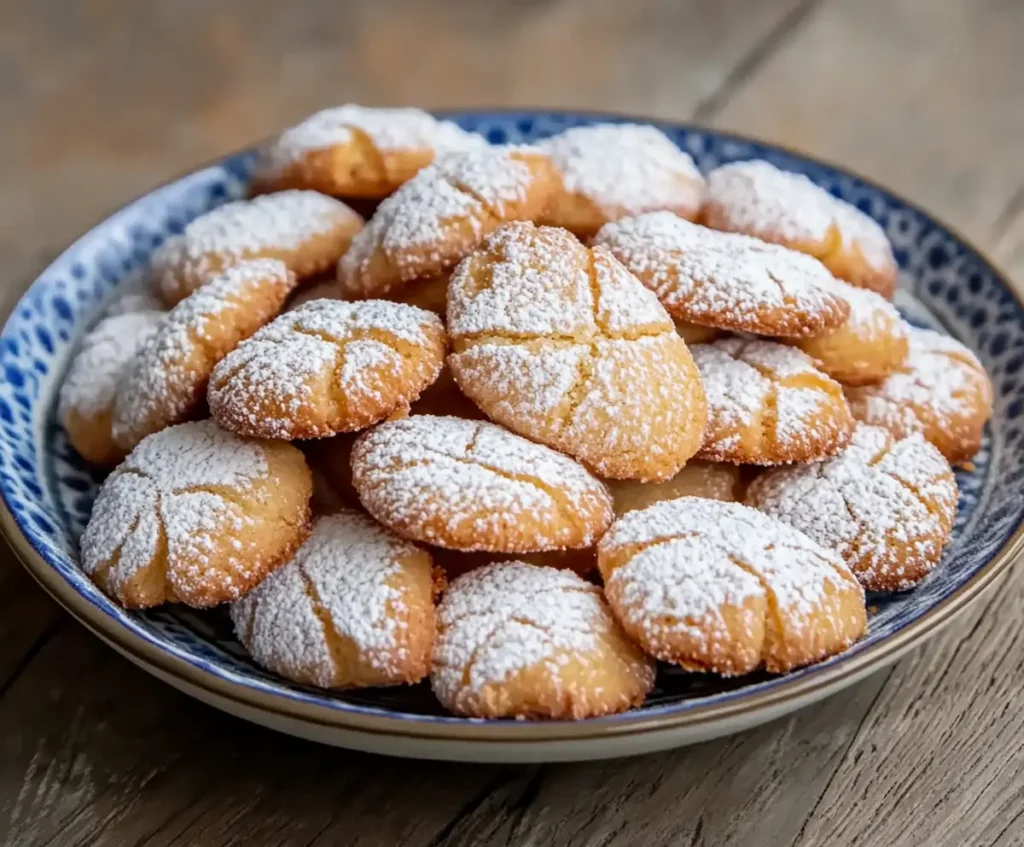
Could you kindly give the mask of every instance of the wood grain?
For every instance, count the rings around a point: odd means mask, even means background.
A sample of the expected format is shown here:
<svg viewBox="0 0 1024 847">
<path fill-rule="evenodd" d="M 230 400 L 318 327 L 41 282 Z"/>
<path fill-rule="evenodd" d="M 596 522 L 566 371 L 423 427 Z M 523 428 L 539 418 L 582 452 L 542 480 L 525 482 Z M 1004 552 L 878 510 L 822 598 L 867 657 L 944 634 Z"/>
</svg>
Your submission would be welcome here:
<svg viewBox="0 0 1024 847">
<path fill-rule="evenodd" d="M 556 105 L 618 109 L 702 120 L 791 144 L 886 181 L 963 229 L 1006 268 L 1024 278 L 1024 52 L 1024 5 L 1014 0 L 824 0 L 816 2 L 585 0 L 419 4 L 394 0 L 363 4 L 306 0 L 253 11 L 244 1 L 80 2 L 0 4 L 0 142 L 0 250 L 10 279 L 22 284 L 79 229 L 158 180 L 257 137 L 322 105 L 352 99 L 379 103 Z M 141 673 L 69 621 L 44 638 L 53 608 L 6 558 L 0 566 L 0 714 L 0 844 L 154 844 L 653 845 L 1024 844 L 1021 719 L 1014 705 L 1024 694 L 1019 635 L 1024 578 L 1017 572 L 926 649 L 831 701 L 759 730 L 692 748 L 617 762 L 518 768 L 402 762 L 316 747 L 236 721 L 197 704 Z"/>
</svg>

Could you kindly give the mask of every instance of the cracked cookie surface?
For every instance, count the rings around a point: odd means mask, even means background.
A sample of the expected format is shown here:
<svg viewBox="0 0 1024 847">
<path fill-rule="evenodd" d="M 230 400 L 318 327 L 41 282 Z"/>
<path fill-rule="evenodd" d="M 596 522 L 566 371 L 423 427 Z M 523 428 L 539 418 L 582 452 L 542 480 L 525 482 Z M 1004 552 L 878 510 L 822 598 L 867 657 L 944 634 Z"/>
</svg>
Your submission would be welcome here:
<svg viewBox="0 0 1024 847">
<path fill-rule="evenodd" d="M 949 539 L 957 509 L 957 486 L 952 472 L 940 452 L 916 433 L 898 440 L 883 428 L 859 425 L 849 446 L 838 456 L 824 462 L 769 471 L 751 482 L 745 502 L 795 527 L 819 543 L 838 552 L 865 588 L 874 591 L 906 590 L 919 582 L 936 566 Z"/>
<path fill-rule="evenodd" d="M 569 457 L 513 434 L 493 423 L 419 415 L 384 423 L 360 437 L 352 451 L 352 481 L 362 503 L 374 517 L 404 537 L 451 549 L 517 553 L 590 547 L 612 520 L 612 499 L 604 485 Z"/>
<path fill-rule="evenodd" d="M 850 647 L 867 629 L 863 589 L 837 555 L 783 522 L 740 504 L 693 497 L 683 497 L 629 513 L 617 520 L 598 544 L 598 562 L 610 606 L 627 633 L 652 656 L 692 671 L 710 672 L 728 676 L 742 674 L 762 667 L 775 674 L 821 660 Z"/>
<path fill-rule="evenodd" d="M 180 235 L 172 236 L 153 253 L 149 267 L 152 280 L 165 303 L 171 306 L 201 287 L 214 276 L 243 261 L 264 258 L 281 260 L 300 281 L 333 268 L 363 224 L 362 218 L 340 201 L 312 191 L 285 191 L 248 200 L 239 200 L 217 207 L 191 221 Z"/>
<path fill-rule="evenodd" d="M 308 189 L 343 197 L 380 198 L 389 195 L 439 155 L 487 146 L 482 136 L 464 130 L 451 121 L 441 120 L 418 108 L 377 108 L 346 104 L 321 110 L 286 130 L 263 150 L 255 168 L 251 189 L 259 193 L 289 189 Z"/>
<path fill-rule="evenodd" d="M 221 361 L 211 377 L 208 399 L 213 417 L 225 428 L 244 435 L 291 440 L 321 437 L 358 430 L 405 409 L 440 375 L 447 341 L 442 322 L 435 314 L 407 305 L 378 300 L 351 302 L 317 299 L 283 315 L 248 339 Z"/>
<path fill-rule="evenodd" d="M 81 567 L 103 591 L 128 608 L 143 608 L 176 601 L 201 608 L 239 599 L 282 563 L 307 535 L 310 514 L 311 474 L 300 451 L 288 444 L 244 439 L 226 432 L 209 420 L 170 427 L 143 440 L 103 483 L 81 541 Z"/>
<path fill-rule="evenodd" d="M 763 465 L 815 461 L 835 454 L 848 443 L 854 424 L 840 385 L 815 367 L 809 356 L 791 347 L 772 342 L 739 338 L 726 338 L 707 345 L 694 345 L 691 349 L 701 375 L 707 397 L 708 421 L 705 440 L 697 457 L 713 461 Z"/>
<path fill-rule="evenodd" d="M 674 319 L 715 328 L 774 336 L 810 337 L 840 326 L 849 315 L 849 305 L 833 285 L 834 277 L 818 260 L 799 252 L 741 234 L 721 232 L 686 221 L 668 212 L 657 212 L 619 220 L 602 228 L 593 242 L 607 247 L 643 284 L 653 291 Z"/>
<path fill-rule="evenodd" d="M 495 147 L 446 156 L 424 169 L 380 205 L 362 232 L 358 234 L 338 264 L 338 278 L 347 298 L 365 298 L 390 294 L 417 281 L 441 276 L 482 243 L 485 237 L 503 223 L 516 220 L 534 220 L 540 215 L 561 183 L 549 158 L 533 148 Z"/>
<path fill-rule="evenodd" d="M 316 518 L 309 536 L 291 558 L 230 609 L 238 638 L 258 664 L 293 681 L 325 688 L 344 688 L 413 683 L 428 675 L 435 632 L 434 597 L 444 583 L 426 551 L 393 535 L 366 516 L 348 509 Z"/>
<path fill-rule="evenodd" d="M 219 274 L 168 312 L 144 345 L 117 386 L 112 425 L 113 440 L 125 452 L 133 448 L 146 436 L 190 418 L 203 401 L 211 374 L 221 359 L 275 316 L 296 284 L 295 277 L 282 262 L 271 258 L 242 262 Z"/>
<path fill-rule="evenodd" d="M 846 393 L 854 418 L 869 424 L 884 427 L 899 438 L 917 431 L 939 449 L 949 462 L 956 464 L 970 459 L 980 448 L 984 427 L 992 412 L 993 390 L 989 377 L 973 352 L 956 340 L 939 332 L 914 327 L 909 330 L 909 352 L 902 364 L 879 384 L 848 388 Z"/>
<path fill-rule="evenodd" d="M 438 632 L 430 684 L 440 703 L 456 714 L 480 718 L 580 719 L 623 711 L 642 702 L 654 682 L 654 667 L 616 624 L 598 588 L 569 571 L 513 562 L 486 566 L 463 575 L 451 584 L 438 609 Z"/>
<path fill-rule="evenodd" d="M 517 222 L 503 226 L 457 268 L 449 287 L 448 323 L 454 349 L 448 361 L 460 389 L 492 419 L 529 438 L 567 452 L 604 477 L 662 481 L 674 475 L 700 446 L 706 417 L 704 391 L 690 353 L 657 299 L 604 248 L 587 249 L 564 230 Z"/>
</svg>

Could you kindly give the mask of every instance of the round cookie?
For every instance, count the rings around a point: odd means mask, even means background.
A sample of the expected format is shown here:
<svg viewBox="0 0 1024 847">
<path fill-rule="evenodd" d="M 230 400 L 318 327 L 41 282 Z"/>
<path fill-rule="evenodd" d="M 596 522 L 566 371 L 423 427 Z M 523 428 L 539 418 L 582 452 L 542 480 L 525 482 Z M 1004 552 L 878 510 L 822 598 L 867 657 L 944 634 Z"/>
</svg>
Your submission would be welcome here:
<svg viewBox="0 0 1024 847">
<path fill-rule="evenodd" d="M 908 353 L 908 327 L 892 303 L 873 291 L 856 287 L 834 279 L 831 284 L 850 307 L 850 316 L 844 324 L 822 334 L 792 342 L 815 360 L 819 368 L 833 378 L 847 385 L 861 385 L 879 382 L 900 366 Z"/>
<path fill-rule="evenodd" d="M 849 446 L 839 455 L 827 461 L 771 470 L 754 479 L 746 494 L 746 503 L 795 527 L 820 544 L 838 552 L 865 589 L 873 591 L 899 591 L 917 584 L 938 564 L 956 515 L 958 494 L 955 477 L 940 452 L 917 433 L 898 440 L 883 428 L 859 425 Z"/>
<path fill-rule="evenodd" d="M 465 131 L 451 121 L 438 120 L 423 110 L 412 108 L 374 108 L 347 104 L 321 110 L 285 131 L 262 151 L 252 181 L 252 191 L 259 193 L 289 189 L 311 189 L 326 194 L 344 197 L 382 198 L 390 194 L 441 154 L 487 146 L 483 136 Z"/>
<path fill-rule="evenodd" d="M 549 158 L 532 148 L 497 147 L 446 156 L 429 166 L 383 202 L 338 264 L 338 277 L 348 298 L 381 297 L 416 281 L 444 274 L 482 243 L 483 239 L 505 221 L 537 219 L 561 184 Z"/>
<path fill-rule="evenodd" d="M 416 416 L 381 424 L 358 438 L 352 453 L 353 484 L 363 505 L 376 519 L 404 537 L 451 549 L 496 551 L 512 553 L 590 547 L 612 520 L 612 502 L 605 486 L 567 456 L 513 434 L 494 424 L 448 417 Z"/>
<path fill-rule="evenodd" d="M 801 174 L 783 171 L 762 159 L 725 164 L 707 174 L 707 200 L 702 213 L 703 222 L 714 229 L 743 233 L 809 254 L 820 260 L 835 276 L 856 286 L 871 289 L 888 298 L 892 297 L 897 282 L 898 268 L 885 232 L 874 220 L 854 206 L 830 194 Z"/>
<path fill-rule="evenodd" d="M 816 368 L 812 360 L 800 350 L 774 342 L 737 338 L 728 338 L 706 345 L 694 345 L 691 349 L 702 379 L 707 398 L 708 420 L 705 439 L 697 457 L 713 461 L 761 465 L 816 461 L 837 454 L 849 441 L 854 424 L 840 385 Z"/>
<path fill-rule="evenodd" d="M 703 388 L 688 349 L 657 299 L 602 247 L 587 249 L 563 229 L 516 223 L 503 226 L 457 268 L 449 286 L 448 323 L 454 349 L 448 361 L 460 389 L 492 419 L 532 439 L 573 455 L 601 476 L 651 481 L 671 478 L 700 447 L 706 414 Z"/>
<path fill-rule="evenodd" d="M 170 238 L 153 253 L 151 260 L 151 276 L 163 300 L 172 306 L 227 268 L 249 259 L 268 258 L 282 260 L 300 281 L 333 268 L 363 224 L 362 218 L 340 201 L 312 191 L 285 191 L 256 198 L 228 203 L 202 215 L 187 225 L 182 234 Z"/>
<path fill-rule="evenodd" d="M 101 466 L 115 464 L 126 454 L 113 442 L 112 427 L 116 388 L 119 380 L 138 352 L 153 334 L 165 316 L 160 311 L 130 311 L 105 318 L 86 334 L 78 351 L 72 361 L 60 390 L 58 405 L 58 416 L 72 446 L 87 461 Z"/>
<path fill-rule="evenodd" d="M 564 227 L 582 238 L 591 236 L 606 223 L 627 216 L 661 209 L 693 221 L 699 215 L 704 197 L 704 180 L 690 156 L 678 148 L 664 133 L 651 125 L 627 124 L 602 124 L 574 127 L 538 143 L 537 147 L 550 156 L 561 177 L 565 191 L 557 193 L 544 215 L 543 223 Z"/>
<path fill-rule="evenodd" d="M 279 317 L 225 357 L 212 374 L 208 396 L 211 414 L 224 428 L 243 435 L 290 440 L 321 437 L 365 428 L 391 415 L 400 414 L 437 378 L 444 360 L 446 337 L 440 318 L 426 310 L 384 301 L 345 302 L 318 299 Z"/>
<path fill-rule="evenodd" d="M 714 231 L 665 212 L 656 212 L 609 223 L 596 235 L 595 244 L 606 246 L 617 259 L 654 293 L 673 318 L 722 329 L 776 336 L 807 337 L 838 327 L 848 318 L 849 306 L 830 284 L 835 281 L 831 273 L 817 260 L 799 252 L 744 235 Z"/>
<path fill-rule="evenodd" d="M 778 674 L 824 659 L 848 648 L 867 631 L 864 591 L 836 553 L 821 546 L 783 522 L 740 504 L 685 496 L 630 513 L 616 521 L 598 545 L 598 560 L 609 605 L 625 630 L 648 654 L 690 670 L 734 676 L 762 668 Z"/>
<path fill-rule="evenodd" d="M 429 554 L 414 545 L 395 537 L 367 517 L 354 511 L 345 510 L 316 518 L 309 535 L 290 561 L 274 571 L 247 595 L 232 605 L 230 612 L 239 641 L 258 664 L 294 682 L 333 689 L 414 683 L 429 675 L 436 626 L 434 598 L 443 583 L 443 575 L 435 573 Z"/>
<path fill-rule="evenodd" d="M 212 420 L 180 424 L 146 438 L 103 483 L 81 541 L 81 566 L 96 584 L 126 608 L 144 608 L 175 601 L 200 609 L 239 599 L 290 556 L 308 534 L 311 476 L 300 451 L 287 444 L 243 439 L 219 429 Z"/>
<path fill-rule="evenodd" d="M 127 453 L 146 436 L 191 417 L 202 402 L 211 374 L 218 362 L 242 340 L 248 337 L 277 314 L 295 285 L 295 277 L 282 262 L 270 258 L 245 262 L 229 268 L 173 308 L 137 355 L 117 387 L 112 426 L 114 442 Z"/>
<path fill-rule="evenodd" d="M 739 500 L 743 484 L 741 469 L 736 465 L 695 460 L 687 463 L 674 477 L 663 482 L 647 483 L 624 480 L 610 480 L 607 484 L 613 498 L 615 514 L 620 517 L 628 512 L 648 507 L 662 501 L 676 499 L 684 495 L 731 502 Z"/>
<path fill-rule="evenodd" d="M 626 637 L 610 613 L 599 588 L 568 571 L 511 562 L 484 567 L 461 576 L 451 584 L 438 609 L 438 629 L 431 680 L 432 689 L 443 706 L 456 714 L 480 718 L 578 719 L 616 713 L 641 704 L 654 683 L 654 667 Z"/>
<path fill-rule="evenodd" d="M 993 391 L 988 375 L 975 355 L 966 347 L 947 335 L 931 330 L 910 328 L 909 352 L 902 364 L 883 381 L 875 385 L 848 388 L 846 393 L 854 418 L 868 424 L 882 426 L 899 438 L 918 431 L 939 450 L 949 462 L 955 464 L 968 461 L 980 448 L 984 426 L 992 413 Z"/>
</svg>

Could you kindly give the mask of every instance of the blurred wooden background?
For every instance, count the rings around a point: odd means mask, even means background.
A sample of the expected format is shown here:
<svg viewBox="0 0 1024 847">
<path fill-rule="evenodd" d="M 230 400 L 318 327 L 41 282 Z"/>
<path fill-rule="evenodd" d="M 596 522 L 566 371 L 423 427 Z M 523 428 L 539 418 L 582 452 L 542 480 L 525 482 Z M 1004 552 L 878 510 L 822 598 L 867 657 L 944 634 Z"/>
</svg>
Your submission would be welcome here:
<svg viewBox="0 0 1024 847">
<path fill-rule="evenodd" d="M 515 105 L 587 107 L 685 119 L 762 136 L 852 167 L 911 197 L 962 230 L 1018 280 L 1024 279 L 1024 7 L 1022 0 L 483 0 L 253 3 L 245 0 L 0 0 L 0 301 L 7 306 L 43 266 L 85 228 L 158 182 L 257 139 L 325 105 L 348 101 L 433 106 Z M 1024 843 L 1024 654 L 1024 577 L 1012 574 L 929 646 L 835 699 L 762 729 L 694 748 L 619 762 L 513 768 L 404 762 L 316 747 L 228 718 L 179 694 L 129 665 L 57 610 L 4 550 L 0 551 L 0 844 L 425 845 L 530 844 L 617 845 L 1003 845 Z"/>
</svg>

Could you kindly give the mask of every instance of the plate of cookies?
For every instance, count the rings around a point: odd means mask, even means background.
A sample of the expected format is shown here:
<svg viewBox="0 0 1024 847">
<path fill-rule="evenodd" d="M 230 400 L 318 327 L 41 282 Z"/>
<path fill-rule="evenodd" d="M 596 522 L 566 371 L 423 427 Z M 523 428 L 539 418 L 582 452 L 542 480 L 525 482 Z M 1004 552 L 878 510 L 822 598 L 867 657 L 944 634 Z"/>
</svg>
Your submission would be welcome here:
<svg viewBox="0 0 1024 847">
<path fill-rule="evenodd" d="M 911 203 L 849 172 L 753 139 L 676 124 L 574 112 L 428 112 L 346 105 L 321 111 L 274 138 L 154 189 L 82 236 L 32 284 L 7 319 L 0 347 L 0 486 L 4 532 L 29 571 L 77 619 L 133 662 L 193 696 L 254 722 L 325 743 L 403 756 L 490 761 L 547 761 L 622 756 L 693 743 L 766 722 L 837 692 L 924 642 L 1008 567 L 1023 545 L 1024 304 L 1010 283 L 967 242 Z"/>
</svg>

